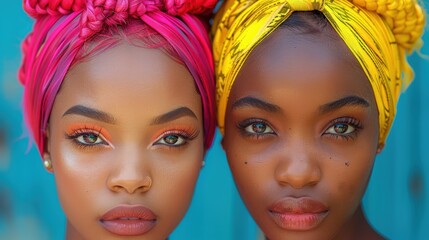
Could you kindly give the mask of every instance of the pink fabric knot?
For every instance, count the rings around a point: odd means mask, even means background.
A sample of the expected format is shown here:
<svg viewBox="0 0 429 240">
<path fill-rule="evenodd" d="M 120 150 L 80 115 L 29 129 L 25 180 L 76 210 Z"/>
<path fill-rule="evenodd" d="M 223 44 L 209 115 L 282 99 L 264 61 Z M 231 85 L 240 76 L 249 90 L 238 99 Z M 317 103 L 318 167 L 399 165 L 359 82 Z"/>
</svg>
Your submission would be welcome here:
<svg viewBox="0 0 429 240">
<path fill-rule="evenodd" d="M 44 15 L 48 15 L 55 16 L 68 14 L 74 11 L 79 11 L 85 8 L 86 2 L 85 0 L 24 0 L 23 7 L 28 14 L 34 18 L 37 18 Z"/>
<path fill-rule="evenodd" d="M 168 14 L 174 16 L 181 15 L 185 14 L 187 9 L 183 7 L 185 5 L 183 0 L 165 0 L 165 9 Z"/>
<path fill-rule="evenodd" d="M 131 16 L 138 19 L 145 15 L 148 12 L 152 12 L 158 10 L 159 10 L 159 5 L 156 0 L 130 0 L 129 7 L 129 12 L 130 16 Z"/>
<path fill-rule="evenodd" d="M 128 9 L 129 5 L 127 0 L 90 0 L 87 2 L 87 6 L 81 17 L 81 24 L 82 28 L 81 32 L 80 37 L 86 39 L 102 30 L 104 25 L 118 25 L 123 24 L 127 21 L 128 15 Z"/>
<path fill-rule="evenodd" d="M 198 15 L 196 14 L 203 14 L 210 13 L 216 5 L 217 1 L 218 0 L 163 0 L 164 2 L 165 9 L 168 14 L 175 16 L 180 16 L 186 14 L 186 13 Z"/>
</svg>

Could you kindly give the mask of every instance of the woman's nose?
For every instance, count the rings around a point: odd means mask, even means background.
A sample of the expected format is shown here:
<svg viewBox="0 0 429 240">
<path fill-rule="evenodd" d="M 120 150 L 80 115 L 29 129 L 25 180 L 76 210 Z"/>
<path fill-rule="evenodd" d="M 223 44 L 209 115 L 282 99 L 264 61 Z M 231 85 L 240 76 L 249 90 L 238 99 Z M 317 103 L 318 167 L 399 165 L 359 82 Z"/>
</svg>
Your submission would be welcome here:
<svg viewBox="0 0 429 240">
<path fill-rule="evenodd" d="M 143 193 L 148 191 L 151 189 L 153 182 L 152 176 L 150 174 L 150 165 L 147 160 L 145 160 L 141 151 L 133 151 L 134 153 L 130 151 L 123 151 L 126 152 L 115 160 L 119 162 L 113 168 L 107 180 L 107 185 L 110 190 L 114 192 L 125 192 L 129 194 L 139 193 Z"/>
<path fill-rule="evenodd" d="M 307 146 L 309 145 L 302 142 L 301 143 L 288 146 L 282 150 L 282 155 L 280 159 L 277 164 L 275 171 L 275 177 L 278 183 L 283 186 L 289 185 L 296 189 L 303 188 L 303 187 L 316 185 L 320 180 L 322 175 L 318 159 L 318 155 L 314 148 Z"/>
</svg>

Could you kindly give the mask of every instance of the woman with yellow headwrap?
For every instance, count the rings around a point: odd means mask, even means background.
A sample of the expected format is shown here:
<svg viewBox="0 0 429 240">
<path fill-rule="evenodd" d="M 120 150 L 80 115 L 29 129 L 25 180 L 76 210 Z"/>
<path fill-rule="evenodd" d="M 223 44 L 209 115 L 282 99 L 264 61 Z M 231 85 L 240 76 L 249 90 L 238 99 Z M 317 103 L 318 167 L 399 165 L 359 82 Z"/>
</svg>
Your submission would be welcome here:
<svg viewBox="0 0 429 240">
<path fill-rule="evenodd" d="M 227 0 L 217 14 L 213 28 L 214 39 L 213 44 L 216 68 L 218 124 L 224 137 L 222 142 L 238 189 L 248 209 L 268 239 L 383 239 L 370 225 L 361 210 L 361 200 L 368 182 L 376 154 L 381 151 L 393 121 L 399 95 L 411 82 L 413 74 L 405 56 L 421 45 L 421 37 L 425 23 L 423 11 L 416 1 L 372 0 L 307 0 Z"/>
</svg>

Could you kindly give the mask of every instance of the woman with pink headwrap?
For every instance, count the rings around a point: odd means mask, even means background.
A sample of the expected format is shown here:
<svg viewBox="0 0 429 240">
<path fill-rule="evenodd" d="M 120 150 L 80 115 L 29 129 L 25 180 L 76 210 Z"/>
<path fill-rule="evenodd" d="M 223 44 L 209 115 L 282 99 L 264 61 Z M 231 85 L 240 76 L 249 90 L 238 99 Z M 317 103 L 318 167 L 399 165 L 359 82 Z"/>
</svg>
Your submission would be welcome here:
<svg viewBox="0 0 429 240">
<path fill-rule="evenodd" d="M 170 0 L 24 0 L 24 10 L 35 19 L 34 31 L 28 35 L 23 44 L 24 57 L 19 76 L 21 82 L 24 86 L 24 112 L 26 123 L 42 157 L 45 168 L 54 174 L 60 201 L 67 218 L 66 239 L 121 239 L 125 237 L 143 239 L 166 239 L 183 217 L 190 203 L 198 175 L 202 165 L 205 152 L 211 145 L 214 133 L 214 91 L 213 64 L 205 21 L 217 2 L 213 0 L 176 1 Z"/>
</svg>

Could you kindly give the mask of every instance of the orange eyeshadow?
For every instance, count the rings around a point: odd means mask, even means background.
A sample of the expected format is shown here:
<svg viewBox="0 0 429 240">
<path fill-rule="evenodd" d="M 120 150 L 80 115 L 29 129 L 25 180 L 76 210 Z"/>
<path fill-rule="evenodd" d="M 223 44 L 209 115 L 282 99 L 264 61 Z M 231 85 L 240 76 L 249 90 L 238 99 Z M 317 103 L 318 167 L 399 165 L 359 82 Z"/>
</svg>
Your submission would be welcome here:
<svg viewBox="0 0 429 240">
<path fill-rule="evenodd" d="M 111 142 L 111 136 L 108 131 L 104 128 L 94 124 L 82 123 L 80 124 L 72 124 L 68 126 L 66 132 L 68 135 L 72 135 L 76 133 L 76 132 L 85 131 L 89 131 L 99 133 L 106 141 Z"/>
</svg>

